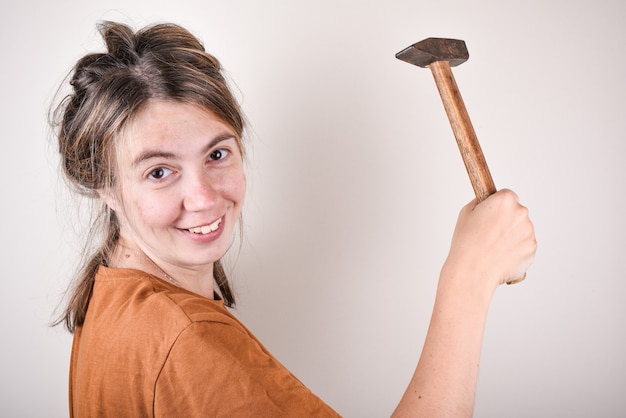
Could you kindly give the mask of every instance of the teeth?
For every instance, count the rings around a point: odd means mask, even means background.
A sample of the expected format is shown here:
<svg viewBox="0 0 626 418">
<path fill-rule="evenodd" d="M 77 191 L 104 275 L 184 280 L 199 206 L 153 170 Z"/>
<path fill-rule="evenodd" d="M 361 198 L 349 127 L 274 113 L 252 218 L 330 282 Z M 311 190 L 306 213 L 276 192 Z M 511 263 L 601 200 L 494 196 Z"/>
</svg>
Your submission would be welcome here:
<svg viewBox="0 0 626 418">
<path fill-rule="evenodd" d="M 207 234 L 216 230 L 217 230 L 221 222 L 221 218 L 211 224 L 199 227 L 191 228 L 189 230 L 190 232 L 198 234 Z"/>
</svg>

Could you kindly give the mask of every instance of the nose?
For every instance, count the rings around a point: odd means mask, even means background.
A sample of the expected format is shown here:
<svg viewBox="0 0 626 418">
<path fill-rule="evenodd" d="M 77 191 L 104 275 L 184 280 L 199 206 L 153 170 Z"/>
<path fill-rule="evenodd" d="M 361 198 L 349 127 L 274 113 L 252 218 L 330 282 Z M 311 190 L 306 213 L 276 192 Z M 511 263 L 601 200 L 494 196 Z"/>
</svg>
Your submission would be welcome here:
<svg viewBox="0 0 626 418">
<path fill-rule="evenodd" d="M 212 180 L 206 172 L 199 171 L 201 172 L 188 173 L 184 181 L 184 190 L 183 205 L 186 210 L 192 212 L 196 212 L 213 208 L 216 204 L 218 200 L 219 194 Z"/>
</svg>

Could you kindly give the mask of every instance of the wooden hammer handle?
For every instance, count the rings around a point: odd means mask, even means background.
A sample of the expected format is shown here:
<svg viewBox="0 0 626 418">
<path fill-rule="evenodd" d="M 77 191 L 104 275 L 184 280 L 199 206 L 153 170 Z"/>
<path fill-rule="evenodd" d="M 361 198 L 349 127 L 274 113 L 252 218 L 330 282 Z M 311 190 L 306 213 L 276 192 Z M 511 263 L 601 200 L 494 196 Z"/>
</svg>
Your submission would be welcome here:
<svg viewBox="0 0 626 418">
<path fill-rule="evenodd" d="M 455 137 L 475 194 L 479 201 L 482 201 L 497 191 L 475 132 L 454 77 L 448 61 L 436 61 L 428 65 L 432 72 Z M 513 284 L 523 281 L 527 275 L 526 274 L 506 283 Z"/>
<path fill-rule="evenodd" d="M 497 191 L 473 127 L 448 61 L 436 61 L 429 65 L 432 72 L 455 137 L 475 194 L 479 201 L 483 201 L 489 196 Z"/>
</svg>

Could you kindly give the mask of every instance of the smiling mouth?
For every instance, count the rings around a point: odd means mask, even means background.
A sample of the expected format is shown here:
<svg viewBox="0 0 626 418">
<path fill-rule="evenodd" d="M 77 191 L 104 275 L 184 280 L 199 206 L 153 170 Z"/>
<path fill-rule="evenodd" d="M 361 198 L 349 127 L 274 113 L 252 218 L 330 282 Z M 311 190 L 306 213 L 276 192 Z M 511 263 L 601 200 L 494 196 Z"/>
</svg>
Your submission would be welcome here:
<svg viewBox="0 0 626 418">
<path fill-rule="evenodd" d="M 204 235 L 217 230 L 222 221 L 222 217 L 211 224 L 198 227 L 195 227 L 187 230 L 195 234 L 200 234 Z"/>
</svg>

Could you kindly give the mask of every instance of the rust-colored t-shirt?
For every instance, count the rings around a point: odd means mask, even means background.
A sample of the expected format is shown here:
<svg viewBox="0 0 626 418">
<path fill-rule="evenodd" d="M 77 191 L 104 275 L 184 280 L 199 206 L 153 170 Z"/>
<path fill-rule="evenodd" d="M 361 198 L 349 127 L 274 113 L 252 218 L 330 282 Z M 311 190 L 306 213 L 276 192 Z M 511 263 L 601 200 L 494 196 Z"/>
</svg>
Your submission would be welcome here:
<svg viewBox="0 0 626 418">
<path fill-rule="evenodd" d="M 74 417 L 265 417 L 337 417 L 336 413 L 308 389 L 269 353 L 264 347 L 224 306 L 222 301 L 209 299 L 169 284 L 138 270 L 101 267 L 97 275 L 85 322 L 75 333 L 70 368 L 70 414 Z"/>
</svg>

